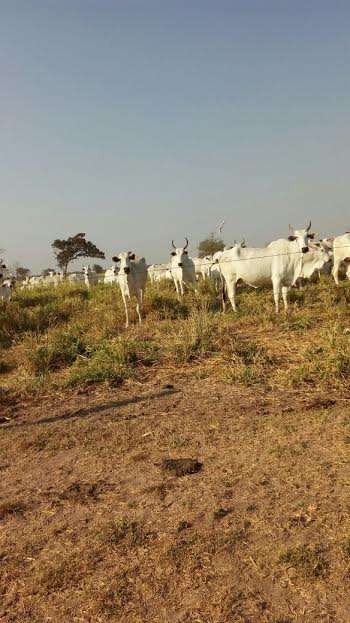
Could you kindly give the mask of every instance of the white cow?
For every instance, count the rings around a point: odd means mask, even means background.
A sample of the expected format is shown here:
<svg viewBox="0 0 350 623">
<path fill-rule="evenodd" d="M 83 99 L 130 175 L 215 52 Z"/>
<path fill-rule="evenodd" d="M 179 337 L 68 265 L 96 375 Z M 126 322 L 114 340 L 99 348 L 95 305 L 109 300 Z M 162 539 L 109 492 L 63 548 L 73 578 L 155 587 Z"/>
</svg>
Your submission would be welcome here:
<svg viewBox="0 0 350 623">
<path fill-rule="evenodd" d="M 324 246 L 321 242 L 317 243 L 309 242 L 309 252 L 304 255 L 303 260 L 301 273 L 298 279 L 311 279 L 313 275 L 317 272 L 320 277 L 320 272 L 327 272 L 327 267 L 331 265 L 332 259 L 332 255 L 331 251 Z"/>
<path fill-rule="evenodd" d="M 70 284 L 81 284 L 85 283 L 85 277 L 84 273 L 76 272 L 74 273 L 72 273 L 67 276 L 67 279 Z"/>
<path fill-rule="evenodd" d="M 0 300 L 3 301 L 10 301 L 15 288 L 15 280 L 12 276 L 11 278 L 5 279 L 1 281 L 0 286 Z"/>
<path fill-rule="evenodd" d="M 38 275 L 40 276 L 35 276 L 27 277 L 23 283 L 22 287 L 25 288 L 32 289 L 43 286 L 44 278 L 42 275 Z"/>
<path fill-rule="evenodd" d="M 0 285 L 2 284 L 4 280 L 8 277 L 8 270 L 5 263 L 0 258 Z"/>
<path fill-rule="evenodd" d="M 90 266 L 84 266 L 83 269 L 84 280 L 85 284 L 88 289 L 93 285 L 97 285 L 99 278 L 97 273 L 92 271 Z"/>
<path fill-rule="evenodd" d="M 47 275 L 46 274 L 43 278 L 42 285 L 49 287 L 51 286 L 56 287 L 63 281 L 63 274 L 61 273 L 57 273 L 53 270 L 50 270 Z"/>
<path fill-rule="evenodd" d="M 128 312 L 127 299 L 131 300 L 131 296 L 135 296 L 137 301 L 136 308 L 140 324 L 142 322 L 141 315 L 141 310 L 144 290 L 146 286 L 147 278 L 147 265 L 145 259 L 146 258 L 136 259 L 135 254 L 131 252 L 123 252 L 112 258 L 114 262 L 119 263 L 119 271 L 117 279 L 121 292 L 125 310 L 126 318 L 126 329 L 129 325 L 129 316 Z"/>
<path fill-rule="evenodd" d="M 332 273 L 336 284 L 339 285 L 339 272 L 340 268 L 345 267 L 346 269 L 346 275 L 350 280 L 350 232 L 346 232 L 345 234 L 335 237 L 333 243 L 333 247 L 334 263 Z"/>
<path fill-rule="evenodd" d="M 204 280 L 211 277 L 211 267 L 213 263 L 213 257 L 208 255 L 202 258 L 192 258 L 195 268 L 195 274 L 197 279 L 201 276 Z"/>
<path fill-rule="evenodd" d="M 311 227 L 311 221 L 307 228 L 293 231 L 287 239 L 281 239 L 271 242 L 267 247 L 259 248 L 244 248 L 240 245 L 224 252 L 219 260 L 219 265 L 226 284 L 227 291 L 233 310 L 236 311 L 236 287 L 239 280 L 253 287 L 257 287 L 272 282 L 276 313 L 279 311 L 279 303 L 281 292 L 285 309 L 288 308 L 287 294 L 290 287 L 295 284 L 302 271 L 303 257 L 309 250 L 309 234 Z"/>
<path fill-rule="evenodd" d="M 104 274 L 103 280 L 104 284 L 108 284 L 108 285 L 116 283 L 118 283 L 117 277 L 119 272 L 119 268 L 116 266 L 111 266 L 113 267 L 107 269 Z"/>
<path fill-rule="evenodd" d="M 195 266 L 193 261 L 190 257 L 189 259 L 187 250 L 189 243 L 188 239 L 185 238 L 186 242 L 185 246 L 177 249 L 173 240 L 172 243 L 173 250 L 171 253 L 172 258 L 171 261 L 171 272 L 176 290 L 178 296 L 183 296 L 184 292 L 184 284 L 189 284 L 193 286 L 195 290 L 197 286 L 195 270 Z"/>
<path fill-rule="evenodd" d="M 148 273 L 151 283 L 159 282 L 165 280 L 172 279 L 171 269 L 169 263 L 165 263 L 161 264 L 153 264 L 148 267 Z"/>
</svg>

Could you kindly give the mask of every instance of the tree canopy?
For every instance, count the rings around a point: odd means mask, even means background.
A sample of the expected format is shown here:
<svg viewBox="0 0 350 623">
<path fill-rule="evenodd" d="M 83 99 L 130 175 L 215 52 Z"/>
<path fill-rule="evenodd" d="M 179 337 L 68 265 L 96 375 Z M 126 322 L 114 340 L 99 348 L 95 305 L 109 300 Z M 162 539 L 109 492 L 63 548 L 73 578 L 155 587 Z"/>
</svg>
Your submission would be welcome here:
<svg viewBox="0 0 350 623">
<path fill-rule="evenodd" d="M 20 281 L 24 281 L 30 274 L 30 269 L 24 267 L 18 266 L 17 265 L 15 270 L 16 272 L 16 279 Z"/>
<path fill-rule="evenodd" d="M 208 255 L 212 255 L 218 251 L 222 251 L 224 248 L 224 241 L 216 237 L 212 232 L 207 238 L 199 242 L 198 247 L 198 257 L 202 258 Z"/>
<path fill-rule="evenodd" d="M 56 259 L 58 265 L 65 275 L 67 273 L 68 267 L 71 262 L 80 258 L 87 257 L 105 259 L 105 255 L 104 252 L 100 251 L 95 244 L 85 239 L 86 233 L 79 233 L 74 236 L 70 237 L 65 240 L 57 239 L 51 245 L 53 249 Z"/>
</svg>

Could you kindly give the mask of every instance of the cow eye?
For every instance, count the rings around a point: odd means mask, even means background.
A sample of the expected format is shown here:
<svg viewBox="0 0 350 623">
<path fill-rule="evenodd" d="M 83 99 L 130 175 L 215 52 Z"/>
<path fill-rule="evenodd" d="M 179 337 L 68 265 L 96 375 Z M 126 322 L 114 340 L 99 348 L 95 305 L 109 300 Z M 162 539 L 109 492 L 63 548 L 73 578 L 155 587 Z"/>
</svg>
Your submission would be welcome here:
<svg viewBox="0 0 350 623">
<path fill-rule="evenodd" d="M 188 255 L 188 252 L 184 250 L 183 253 L 186 255 Z"/>
<path fill-rule="evenodd" d="M 175 256 L 176 254 L 175 250 L 174 252 L 173 250 L 171 253 L 172 256 Z"/>
</svg>

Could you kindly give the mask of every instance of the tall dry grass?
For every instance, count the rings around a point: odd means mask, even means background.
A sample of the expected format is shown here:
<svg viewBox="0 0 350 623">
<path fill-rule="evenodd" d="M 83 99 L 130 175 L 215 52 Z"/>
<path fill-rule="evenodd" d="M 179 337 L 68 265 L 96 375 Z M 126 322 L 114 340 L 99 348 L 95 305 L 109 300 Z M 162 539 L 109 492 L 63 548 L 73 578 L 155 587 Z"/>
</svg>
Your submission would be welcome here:
<svg viewBox="0 0 350 623">
<path fill-rule="evenodd" d="M 150 368 L 189 373 L 212 364 L 212 373 L 228 383 L 265 386 L 329 388 L 350 387 L 350 288 L 346 281 L 337 288 L 329 278 L 323 277 L 320 282 L 307 285 L 301 291 L 293 290 L 290 295 L 290 313 L 276 316 L 273 309 L 272 293 L 269 288 L 256 290 L 241 288 L 238 298 L 239 310 L 236 315 L 230 310 L 224 315 L 220 310 L 220 295 L 210 281 L 200 283 L 198 295 L 189 291 L 182 301 L 178 300 L 171 283 L 148 285 L 143 308 L 144 324 L 137 325 L 134 307 L 131 314 L 132 324 L 128 330 L 124 330 L 124 311 L 118 288 L 99 285 L 88 291 L 84 288 L 63 284 L 59 288 L 17 292 L 11 304 L 0 304 L 0 387 L 5 391 L 28 393 L 57 388 L 99 383 L 121 383 L 126 379 L 145 379 Z"/>
</svg>

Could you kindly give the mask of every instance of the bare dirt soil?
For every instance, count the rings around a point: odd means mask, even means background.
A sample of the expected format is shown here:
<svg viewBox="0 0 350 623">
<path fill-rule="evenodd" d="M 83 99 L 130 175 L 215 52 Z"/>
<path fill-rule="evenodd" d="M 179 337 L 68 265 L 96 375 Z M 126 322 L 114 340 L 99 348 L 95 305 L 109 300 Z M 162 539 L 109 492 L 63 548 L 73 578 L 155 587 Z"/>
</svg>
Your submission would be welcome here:
<svg viewBox="0 0 350 623">
<path fill-rule="evenodd" d="M 239 387 L 206 378 L 177 379 L 127 384 L 120 388 L 88 389 L 8 408 L 0 426 L 0 620 L 6 622 L 56 623 L 121 621 L 127 623 L 290 623 L 329 622 L 348 623 L 350 619 L 350 397 Z"/>
</svg>

